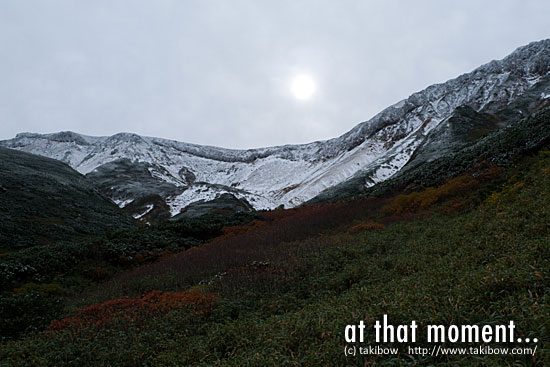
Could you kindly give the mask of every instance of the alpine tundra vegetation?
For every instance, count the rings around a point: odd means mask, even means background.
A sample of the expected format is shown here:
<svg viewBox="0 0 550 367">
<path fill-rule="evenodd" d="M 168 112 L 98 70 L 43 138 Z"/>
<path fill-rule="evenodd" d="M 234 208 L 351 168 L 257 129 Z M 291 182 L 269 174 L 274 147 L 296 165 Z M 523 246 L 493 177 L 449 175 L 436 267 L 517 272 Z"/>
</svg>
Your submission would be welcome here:
<svg viewBox="0 0 550 367">
<path fill-rule="evenodd" d="M 550 291 L 550 39 L 522 46 L 503 60 L 491 62 L 453 80 L 433 85 L 386 109 L 338 138 L 306 144 L 246 150 L 231 150 L 123 133 L 107 137 L 90 137 L 71 132 L 47 134 L 23 133 L 0 143 L 0 346 L 0 366 L 342 366 L 346 365 L 431 366 L 549 366 Z M 386 314 L 391 325 L 410 325 L 413 319 L 420 335 L 427 335 L 429 325 L 471 325 L 470 330 L 514 324 L 515 343 L 464 344 L 476 353 L 434 355 L 417 352 L 433 346 L 421 338 L 414 344 L 376 343 L 367 333 L 364 350 L 387 350 L 389 354 L 368 353 L 346 357 L 345 329 L 361 320 L 372 326 Z M 485 353 L 499 346 L 536 348 L 536 353 L 514 354 Z M 447 341 L 441 347 L 455 346 Z"/>
</svg>

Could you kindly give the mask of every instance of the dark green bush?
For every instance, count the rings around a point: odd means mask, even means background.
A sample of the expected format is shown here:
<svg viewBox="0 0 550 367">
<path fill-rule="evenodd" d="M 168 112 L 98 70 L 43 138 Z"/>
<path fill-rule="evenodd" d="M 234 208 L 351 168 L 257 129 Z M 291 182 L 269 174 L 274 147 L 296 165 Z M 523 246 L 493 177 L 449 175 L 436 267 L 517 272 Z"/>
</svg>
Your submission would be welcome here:
<svg viewBox="0 0 550 367">
<path fill-rule="evenodd" d="M 0 313 L 1 317 L 0 330 L 0 338 L 15 338 L 30 332 L 44 330 L 53 319 L 59 318 L 61 314 L 62 306 L 60 299 L 54 296 L 44 296 L 37 292 L 33 291 L 29 293 L 20 293 L 7 296 L 0 296 Z"/>
</svg>

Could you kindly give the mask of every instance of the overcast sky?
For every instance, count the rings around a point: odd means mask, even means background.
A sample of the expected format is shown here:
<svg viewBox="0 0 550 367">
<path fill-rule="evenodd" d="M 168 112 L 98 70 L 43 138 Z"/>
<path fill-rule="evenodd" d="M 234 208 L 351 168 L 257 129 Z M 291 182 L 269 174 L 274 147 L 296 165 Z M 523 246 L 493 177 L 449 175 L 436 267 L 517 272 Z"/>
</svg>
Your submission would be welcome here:
<svg viewBox="0 0 550 367">
<path fill-rule="evenodd" d="M 70 130 L 89 135 L 111 135 L 118 132 L 132 132 L 194 143 L 236 148 L 247 148 L 305 142 L 336 137 L 390 105 L 431 84 L 446 81 L 493 59 L 501 59 L 520 45 L 550 37 L 550 1 L 494 1 L 324 1 L 202 0 L 192 1 L 134 0 L 120 1 L 2 0 L 0 4 L 0 138 L 10 138 L 22 130 L 41 133 Z M 291 91 L 292 78 L 303 74 L 309 75 L 317 87 L 309 100 L 297 100 Z"/>
</svg>

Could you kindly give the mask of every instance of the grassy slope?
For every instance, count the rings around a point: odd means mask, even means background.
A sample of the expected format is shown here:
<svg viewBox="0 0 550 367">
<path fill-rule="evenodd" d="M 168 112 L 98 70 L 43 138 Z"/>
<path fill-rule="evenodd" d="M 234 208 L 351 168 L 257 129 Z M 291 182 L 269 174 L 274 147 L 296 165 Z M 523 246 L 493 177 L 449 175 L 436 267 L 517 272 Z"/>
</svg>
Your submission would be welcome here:
<svg viewBox="0 0 550 367">
<path fill-rule="evenodd" d="M 495 184 L 491 179 L 432 200 L 438 189 L 420 195 L 419 205 L 399 211 L 399 205 L 387 205 L 391 212 L 378 210 L 384 202 L 335 204 L 327 210 L 302 209 L 272 221 L 134 271 L 111 281 L 87 295 L 88 304 L 112 297 L 131 296 L 153 290 L 180 292 L 191 289 L 204 293 L 205 299 L 217 299 L 207 307 L 200 299 L 164 303 L 138 297 L 132 307 L 144 311 L 128 318 L 128 310 L 116 311 L 123 301 L 110 301 L 91 310 L 96 313 L 78 314 L 73 325 L 47 334 L 33 335 L 21 340 L 5 342 L 0 346 L 0 363 L 7 366 L 74 365 L 248 365 L 277 366 L 362 365 L 376 362 L 386 365 L 550 365 L 548 342 L 550 326 L 549 304 L 550 250 L 550 154 L 546 152 L 519 161 L 504 174 L 505 183 L 491 195 L 486 194 Z M 364 320 L 369 325 L 386 313 L 393 324 L 408 323 L 414 319 L 423 327 L 427 324 L 496 324 L 515 320 L 518 337 L 540 339 L 536 359 L 529 356 L 424 358 L 402 354 L 392 357 L 344 357 L 344 325 Z M 372 225 L 372 220 L 385 225 Z M 389 198 L 386 204 L 396 203 Z"/>
</svg>

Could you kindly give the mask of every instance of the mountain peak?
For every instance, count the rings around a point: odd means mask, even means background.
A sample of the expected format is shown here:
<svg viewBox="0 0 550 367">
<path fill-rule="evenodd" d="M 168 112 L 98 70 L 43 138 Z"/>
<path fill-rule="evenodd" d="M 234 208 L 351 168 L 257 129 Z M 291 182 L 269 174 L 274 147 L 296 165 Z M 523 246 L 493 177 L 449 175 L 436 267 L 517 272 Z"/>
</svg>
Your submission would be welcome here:
<svg viewBox="0 0 550 367">
<path fill-rule="evenodd" d="M 548 67 L 550 63 L 550 39 L 546 39 L 540 41 L 532 42 L 527 45 L 519 47 L 512 53 L 506 57 L 501 62 L 502 67 L 505 71 L 518 72 L 525 74 L 545 75 L 548 71 Z"/>
<path fill-rule="evenodd" d="M 191 203 L 201 200 L 209 201 L 226 192 L 245 200 L 257 209 L 272 208 L 282 205 L 289 207 L 301 204 L 328 188 L 360 176 L 364 185 L 370 186 L 389 178 L 401 170 L 421 148 L 433 159 L 448 151 L 429 148 L 433 136 L 445 136 L 453 147 L 460 147 L 463 141 L 455 141 L 457 136 L 468 136 L 467 131 L 456 134 L 446 134 L 443 130 L 458 120 L 465 130 L 472 126 L 469 115 L 451 119 L 458 107 L 465 107 L 486 117 L 492 127 L 503 126 L 522 116 L 550 105 L 550 40 L 546 39 L 520 47 L 503 59 L 490 62 L 447 82 L 432 85 L 385 109 L 371 119 L 359 124 L 342 136 L 321 142 L 244 150 L 235 150 L 192 144 L 122 132 L 109 137 L 89 137 L 69 131 L 43 135 L 28 133 L 18 134 L 14 139 L 1 141 L 0 145 L 62 160 L 83 174 L 94 172 L 94 179 L 109 181 L 106 194 L 118 203 L 126 203 L 130 200 L 157 191 L 174 215 Z M 146 190 L 136 177 L 148 176 Z"/>
</svg>

